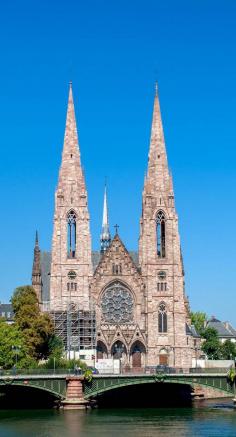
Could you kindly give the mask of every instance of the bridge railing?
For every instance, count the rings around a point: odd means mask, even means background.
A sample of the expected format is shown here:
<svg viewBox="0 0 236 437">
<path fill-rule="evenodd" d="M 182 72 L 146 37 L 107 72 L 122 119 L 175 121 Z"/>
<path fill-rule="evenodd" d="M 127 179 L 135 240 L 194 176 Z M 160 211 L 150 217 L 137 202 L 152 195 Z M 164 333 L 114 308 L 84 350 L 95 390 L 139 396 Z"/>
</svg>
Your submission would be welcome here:
<svg viewBox="0 0 236 437">
<path fill-rule="evenodd" d="M 123 375 L 132 375 L 167 374 L 204 374 L 226 374 L 229 370 L 229 368 L 197 368 L 199 367 L 191 368 L 175 368 L 164 366 L 147 366 L 142 368 L 122 368 L 120 374 Z M 72 376 L 79 375 L 83 372 L 73 369 L 44 369 L 39 368 L 33 369 L 20 369 L 12 368 L 14 369 L 6 370 L 0 369 L 0 376 L 30 375 L 44 376 L 49 375 L 51 376 L 56 375 L 64 375 Z M 117 375 L 113 372 L 99 371 L 99 375 Z"/>
<path fill-rule="evenodd" d="M 3 376 L 25 375 L 40 375 L 44 376 L 49 375 L 69 375 L 67 376 L 73 375 L 73 377 L 76 373 L 78 376 L 79 372 L 74 370 L 74 369 L 27 369 L 17 369 L 13 368 L 15 369 L 5 370 L 0 369 L 0 377 Z"/>
<path fill-rule="evenodd" d="M 171 367 L 165 366 L 145 366 L 147 367 L 137 368 L 129 368 L 123 367 L 121 373 L 124 374 L 178 374 L 192 374 L 190 373 L 199 374 L 207 374 L 212 373 L 217 374 L 215 373 L 225 374 L 228 372 L 229 368 L 199 368 L 201 367 L 187 368 Z"/>
</svg>

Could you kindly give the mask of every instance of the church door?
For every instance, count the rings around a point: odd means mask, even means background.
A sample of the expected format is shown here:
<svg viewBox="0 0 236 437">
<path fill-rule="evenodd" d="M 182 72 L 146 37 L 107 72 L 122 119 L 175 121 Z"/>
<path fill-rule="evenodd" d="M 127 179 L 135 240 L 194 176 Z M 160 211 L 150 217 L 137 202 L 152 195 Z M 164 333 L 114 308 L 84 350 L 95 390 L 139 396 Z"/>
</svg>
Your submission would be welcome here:
<svg viewBox="0 0 236 437">
<path fill-rule="evenodd" d="M 135 366 L 136 368 L 139 367 L 140 369 L 141 365 L 141 354 L 140 350 L 135 350 L 132 355 L 132 365 L 133 369 Z"/>
<path fill-rule="evenodd" d="M 159 364 L 162 365 L 168 365 L 168 355 L 166 354 L 160 354 L 159 357 Z"/>
</svg>

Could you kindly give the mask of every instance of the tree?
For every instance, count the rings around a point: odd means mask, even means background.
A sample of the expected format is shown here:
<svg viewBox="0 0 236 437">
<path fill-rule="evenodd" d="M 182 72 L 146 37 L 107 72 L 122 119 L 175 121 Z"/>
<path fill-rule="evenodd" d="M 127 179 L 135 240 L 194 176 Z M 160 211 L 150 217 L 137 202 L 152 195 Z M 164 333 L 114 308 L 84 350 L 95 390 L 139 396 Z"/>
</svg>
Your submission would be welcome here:
<svg viewBox="0 0 236 437">
<path fill-rule="evenodd" d="M 53 324 L 49 315 L 45 313 L 41 313 L 37 297 L 33 287 L 29 286 L 24 286 L 16 288 L 11 301 L 13 307 L 15 324 L 21 333 L 27 345 L 28 350 L 31 357 L 36 360 L 45 359 L 50 355 L 50 346 L 49 344 L 50 340 L 54 335 Z"/>
<path fill-rule="evenodd" d="M 9 369 L 17 364 L 17 368 L 30 367 L 34 367 L 36 364 L 30 355 L 28 349 L 27 344 L 18 327 L 14 324 L 11 325 L 7 324 L 5 320 L 0 319 L 0 367 L 4 369 Z"/>
<path fill-rule="evenodd" d="M 206 321 L 207 323 L 207 317 L 206 313 L 197 311 L 199 312 L 191 312 L 190 314 L 191 318 L 191 322 L 195 327 L 199 335 L 202 335 L 205 329 Z"/>
<path fill-rule="evenodd" d="M 219 341 L 217 331 L 213 328 L 209 327 L 207 328 L 206 328 L 202 334 L 202 336 L 205 340 L 202 346 L 202 351 L 207 355 L 208 359 L 220 359 L 221 353 L 221 345 Z"/>
<path fill-rule="evenodd" d="M 235 343 L 231 342 L 230 340 L 226 340 L 221 346 L 220 350 L 221 354 L 221 358 L 224 359 L 228 360 L 231 359 L 235 359 L 236 357 L 236 347 Z"/>
<path fill-rule="evenodd" d="M 62 355 L 63 355 L 64 349 L 63 341 L 58 337 L 54 335 L 50 338 L 49 343 L 49 359 L 53 359 L 55 358 L 57 360 L 61 359 Z"/>
</svg>

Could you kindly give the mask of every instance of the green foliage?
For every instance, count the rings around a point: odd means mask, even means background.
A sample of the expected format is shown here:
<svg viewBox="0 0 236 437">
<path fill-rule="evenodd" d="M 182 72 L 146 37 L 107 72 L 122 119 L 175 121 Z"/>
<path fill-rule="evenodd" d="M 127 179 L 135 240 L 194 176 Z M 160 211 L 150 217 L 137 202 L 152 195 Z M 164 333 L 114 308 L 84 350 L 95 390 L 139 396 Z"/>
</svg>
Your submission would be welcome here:
<svg viewBox="0 0 236 437">
<path fill-rule="evenodd" d="M 228 372 L 227 376 L 230 382 L 233 383 L 236 379 L 236 372 L 234 367 L 231 367 Z"/>
<path fill-rule="evenodd" d="M 77 368 L 81 368 L 82 372 L 85 372 L 87 368 L 87 365 L 82 361 L 78 359 L 72 359 L 68 360 L 64 358 L 59 358 L 53 357 L 51 356 L 47 361 L 39 366 L 39 367 L 49 369 L 57 369 L 74 370 L 77 366 Z"/>
<path fill-rule="evenodd" d="M 29 353 L 33 360 L 47 359 L 50 353 L 50 347 L 49 343 L 54 334 L 53 331 L 53 324 L 48 314 L 40 312 L 39 306 L 36 294 L 32 286 L 23 286 L 16 289 L 11 300 L 13 307 L 15 324 L 21 332 L 27 346 Z"/>
<path fill-rule="evenodd" d="M 220 343 L 217 332 L 214 328 L 208 327 L 205 328 L 207 317 L 206 313 L 202 312 L 191 312 L 191 322 L 195 327 L 200 336 L 205 340 L 201 348 L 203 352 L 207 355 L 208 359 L 234 359 L 236 356 L 236 345 L 229 340 L 227 340 L 222 344 Z"/>
<path fill-rule="evenodd" d="M 86 381 L 90 383 L 91 382 L 93 377 L 92 370 L 90 369 L 86 369 L 84 373 L 84 377 L 86 380 Z"/>
<path fill-rule="evenodd" d="M 11 299 L 11 301 L 13 308 L 14 313 L 17 314 L 21 309 L 24 304 L 24 306 L 26 305 L 32 307 L 37 306 L 38 308 L 38 302 L 36 294 L 34 288 L 30 286 L 22 286 L 15 289 L 13 296 Z"/>
<path fill-rule="evenodd" d="M 30 356 L 27 344 L 19 329 L 19 327 L 13 324 L 11 325 L 7 324 L 4 320 L 0 319 L 0 367 L 4 369 L 10 369 L 15 366 L 17 360 L 17 368 L 31 368 L 37 365 L 33 358 Z"/>
<path fill-rule="evenodd" d="M 206 313 L 202 312 L 192 312 L 190 313 L 191 319 L 191 323 L 195 326 L 196 330 L 200 336 L 204 332 L 205 328 L 206 320 L 207 322 L 207 317 Z"/>
<path fill-rule="evenodd" d="M 49 359 L 51 358 L 59 360 L 62 356 L 64 351 L 64 347 L 63 342 L 60 338 L 55 335 L 52 335 L 48 342 L 49 350 Z"/>
<path fill-rule="evenodd" d="M 217 331 L 213 328 L 209 327 L 207 328 L 206 328 L 202 334 L 202 336 L 205 340 L 202 346 L 202 351 L 207 355 L 208 359 L 212 359 L 215 360 L 220 359 L 221 355 L 221 345 L 219 341 Z"/>
<path fill-rule="evenodd" d="M 235 359 L 236 357 L 236 347 L 235 343 L 231 342 L 230 340 L 226 340 L 221 346 L 221 358 L 226 360 Z"/>
</svg>

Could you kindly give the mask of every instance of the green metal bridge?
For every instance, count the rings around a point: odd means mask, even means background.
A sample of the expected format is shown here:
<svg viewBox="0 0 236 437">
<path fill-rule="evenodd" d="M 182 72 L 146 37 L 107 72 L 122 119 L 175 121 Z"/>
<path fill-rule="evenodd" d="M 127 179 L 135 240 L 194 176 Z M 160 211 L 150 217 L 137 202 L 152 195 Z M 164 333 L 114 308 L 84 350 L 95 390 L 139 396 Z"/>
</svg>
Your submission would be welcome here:
<svg viewBox="0 0 236 437">
<path fill-rule="evenodd" d="M 208 387 L 223 392 L 229 396 L 234 395 L 234 385 L 229 383 L 227 376 L 227 374 L 211 374 L 155 374 L 149 375 L 145 374 L 135 375 L 120 375 L 104 376 L 96 375 L 90 383 L 85 383 L 84 388 L 84 393 L 85 399 L 89 399 L 110 390 L 114 390 L 119 388 L 133 385 L 148 384 L 183 384 L 191 386 L 193 388 L 201 386 L 203 389 Z"/>
<path fill-rule="evenodd" d="M 230 397 L 235 395 L 235 385 L 228 380 L 227 373 L 181 373 L 133 374 L 109 375 L 94 375 L 90 382 L 86 381 L 83 376 L 76 376 L 68 373 L 60 374 L 34 374 L 0 375 L 0 392 L 7 388 L 18 386 L 19 387 L 39 389 L 50 393 L 60 400 L 66 399 L 67 395 L 67 389 L 68 381 L 74 378 L 79 379 L 83 385 L 83 391 L 84 399 L 89 401 L 106 392 L 128 386 L 146 384 L 184 384 L 190 386 L 194 390 L 196 387 L 204 389 L 209 388 L 219 391 Z"/>
</svg>

